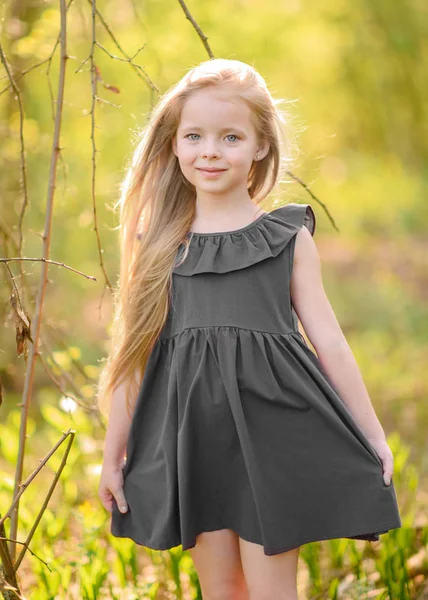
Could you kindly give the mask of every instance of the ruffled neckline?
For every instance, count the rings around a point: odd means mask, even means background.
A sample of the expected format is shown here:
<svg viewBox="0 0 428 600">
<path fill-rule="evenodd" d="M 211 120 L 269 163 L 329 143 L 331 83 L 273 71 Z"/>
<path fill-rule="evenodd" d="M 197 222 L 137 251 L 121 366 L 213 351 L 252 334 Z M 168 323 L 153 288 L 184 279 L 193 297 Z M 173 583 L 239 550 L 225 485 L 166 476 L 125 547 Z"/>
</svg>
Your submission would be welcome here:
<svg viewBox="0 0 428 600">
<path fill-rule="evenodd" d="M 316 224 L 316 217 L 310 204 L 304 204 L 290 203 L 263 214 L 247 225 L 238 229 L 228 231 L 204 233 L 196 232 L 189 232 L 186 236 L 189 240 L 189 248 L 187 257 L 180 264 L 185 248 L 181 243 L 176 258 L 176 265 L 173 270 L 174 274 L 189 276 L 207 272 L 224 273 L 241 269 L 271 257 L 277 256 L 293 238 L 304 224 L 314 236 Z"/>
<path fill-rule="evenodd" d="M 272 214 L 276 212 L 279 208 L 269 212 L 264 213 L 247 225 L 237 229 L 228 231 L 212 232 L 207 233 L 201 232 L 189 232 L 188 237 L 208 237 L 222 235 L 232 235 L 237 234 L 243 232 L 252 227 L 258 224 L 258 222 L 267 216 Z"/>
</svg>

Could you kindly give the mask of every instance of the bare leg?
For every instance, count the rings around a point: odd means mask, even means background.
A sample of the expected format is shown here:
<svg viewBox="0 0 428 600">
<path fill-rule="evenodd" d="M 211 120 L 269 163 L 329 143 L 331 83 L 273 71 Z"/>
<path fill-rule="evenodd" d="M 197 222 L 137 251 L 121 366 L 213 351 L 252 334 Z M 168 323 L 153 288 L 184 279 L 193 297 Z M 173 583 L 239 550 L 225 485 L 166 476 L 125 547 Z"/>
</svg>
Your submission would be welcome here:
<svg viewBox="0 0 428 600">
<path fill-rule="evenodd" d="M 263 546 L 246 541 L 239 538 L 241 559 L 245 578 L 249 593 L 249 600 L 291 600 L 298 600 L 297 585 L 297 569 L 299 552 L 300 548 L 296 548 L 286 552 L 271 556 L 264 555 Z"/>
<path fill-rule="evenodd" d="M 241 563 L 238 535 L 229 528 L 210 532 L 204 532 L 198 535 L 195 547 L 189 549 L 196 570 L 198 574 L 204 600 L 245 600 L 249 598 Z"/>
</svg>

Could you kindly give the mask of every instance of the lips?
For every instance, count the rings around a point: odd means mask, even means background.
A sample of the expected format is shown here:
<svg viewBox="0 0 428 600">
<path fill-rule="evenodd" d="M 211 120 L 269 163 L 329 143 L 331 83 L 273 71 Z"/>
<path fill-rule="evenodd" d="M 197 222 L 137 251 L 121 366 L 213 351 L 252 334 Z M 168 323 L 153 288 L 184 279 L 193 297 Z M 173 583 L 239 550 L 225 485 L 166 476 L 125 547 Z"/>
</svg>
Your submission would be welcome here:
<svg viewBox="0 0 428 600">
<path fill-rule="evenodd" d="M 209 172 L 221 172 L 226 170 L 226 169 L 208 168 L 196 168 L 199 170 Z"/>
</svg>

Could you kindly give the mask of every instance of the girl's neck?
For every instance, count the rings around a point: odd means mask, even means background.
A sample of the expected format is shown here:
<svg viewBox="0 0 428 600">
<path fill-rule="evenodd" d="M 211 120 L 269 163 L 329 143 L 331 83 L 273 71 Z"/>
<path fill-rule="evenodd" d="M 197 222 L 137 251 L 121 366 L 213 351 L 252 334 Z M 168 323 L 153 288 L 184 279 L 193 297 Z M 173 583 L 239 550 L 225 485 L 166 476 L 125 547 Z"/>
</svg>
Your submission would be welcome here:
<svg viewBox="0 0 428 600">
<path fill-rule="evenodd" d="M 205 232 L 222 230 L 227 229 L 240 229 L 250 224 L 266 212 L 253 202 L 249 202 L 233 208 L 229 204 L 223 208 L 215 207 L 203 207 L 202 212 L 200 207 L 196 209 L 196 216 L 191 227 L 191 232 L 197 233 L 201 231 Z"/>
</svg>

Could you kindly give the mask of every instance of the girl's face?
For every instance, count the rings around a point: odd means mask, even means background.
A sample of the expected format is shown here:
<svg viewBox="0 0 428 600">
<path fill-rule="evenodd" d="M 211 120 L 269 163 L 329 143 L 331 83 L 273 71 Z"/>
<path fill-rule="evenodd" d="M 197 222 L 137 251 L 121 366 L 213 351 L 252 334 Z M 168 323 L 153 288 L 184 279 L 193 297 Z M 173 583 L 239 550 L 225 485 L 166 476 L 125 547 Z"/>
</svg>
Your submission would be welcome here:
<svg viewBox="0 0 428 600">
<path fill-rule="evenodd" d="M 248 174 L 254 160 L 262 160 L 270 148 L 267 142 L 258 143 L 255 129 L 250 119 L 251 112 L 247 104 L 226 90 L 217 88 L 207 88 L 193 93 L 185 102 L 177 131 L 172 141 L 173 150 L 177 157 L 183 174 L 196 188 L 199 194 L 221 194 L 233 192 L 248 194 L 247 187 Z M 203 171 L 205 168 L 217 170 L 214 172 Z"/>
</svg>

